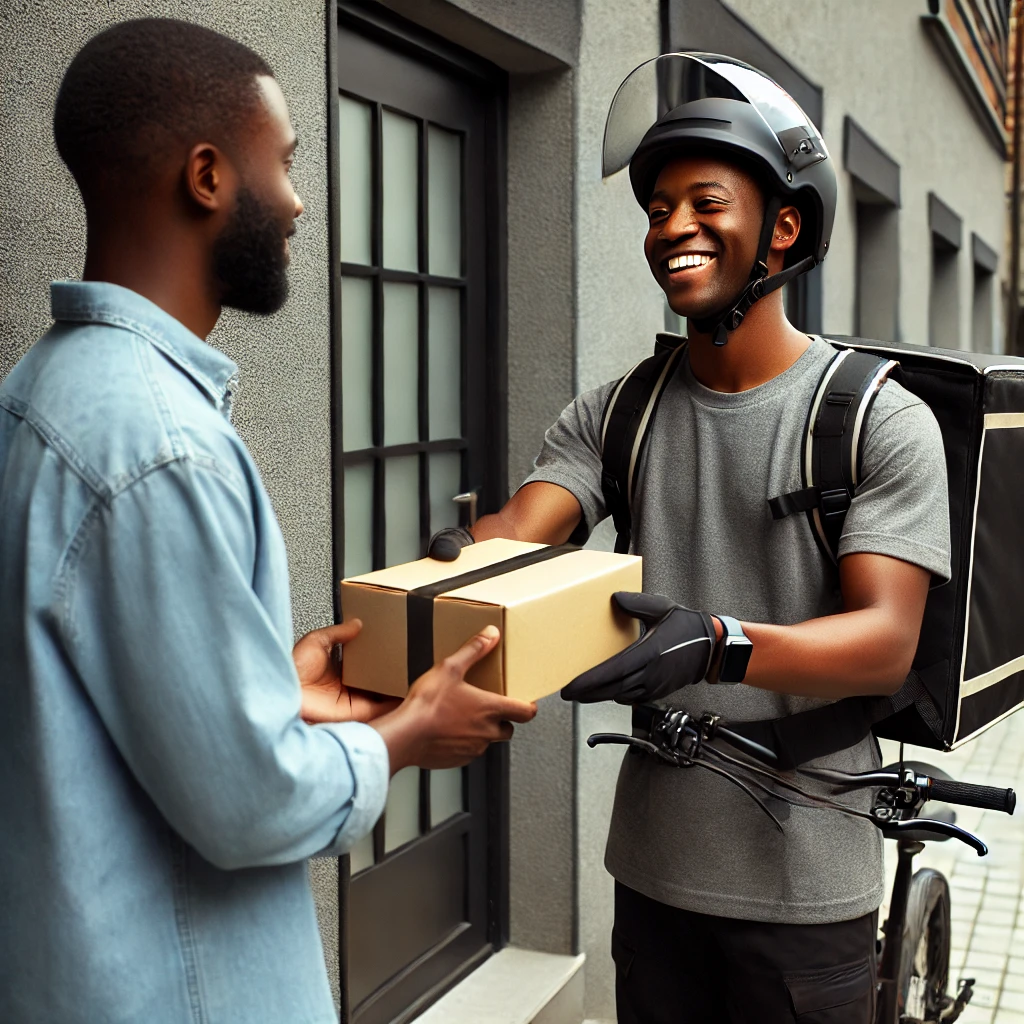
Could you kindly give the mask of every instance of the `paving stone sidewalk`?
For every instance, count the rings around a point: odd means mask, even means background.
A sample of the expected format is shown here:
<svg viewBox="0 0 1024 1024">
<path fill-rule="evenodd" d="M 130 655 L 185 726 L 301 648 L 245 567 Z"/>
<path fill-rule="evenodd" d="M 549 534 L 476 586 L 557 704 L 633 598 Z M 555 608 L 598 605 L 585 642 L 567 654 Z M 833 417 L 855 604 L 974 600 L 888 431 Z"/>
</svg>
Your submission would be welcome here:
<svg viewBox="0 0 1024 1024">
<path fill-rule="evenodd" d="M 976 979 L 974 999 L 959 1020 L 964 1024 L 1024 1024 L 1024 806 L 1013 816 L 958 806 L 958 823 L 984 840 L 991 851 L 984 859 L 959 842 L 930 843 L 915 861 L 916 868 L 928 866 L 943 872 L 950 882 L 952 927 L 951 990 L 962 976 Z M 1013 788 L 1024 798 L 1024 709 L 956 751 L 945 753 L 907 746 L 905 757 L 932 763 L 959 781 Z M 896 865 L 896 843 L 886 841 L 887 893 L 891 888 Z M 883 756 L 887 762 L 898 760 L 898 744 L 882 741 Z"/>
</svg>

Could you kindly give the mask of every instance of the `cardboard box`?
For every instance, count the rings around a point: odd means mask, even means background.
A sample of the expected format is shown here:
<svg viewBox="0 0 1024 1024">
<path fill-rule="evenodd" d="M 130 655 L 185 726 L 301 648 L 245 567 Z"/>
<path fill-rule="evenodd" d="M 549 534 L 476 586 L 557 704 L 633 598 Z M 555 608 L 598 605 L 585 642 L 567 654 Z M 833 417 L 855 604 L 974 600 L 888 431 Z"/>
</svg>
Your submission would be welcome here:
<svg viewBox="0 0 1024 1024">
<path fill-rule="evenodd" d="M 530 701 L 554 693 L 576 676 L 626 647 L 638 637 L 638 622 L 620 612 L 610 598 L 614 592 L 642 590 L 641 558 L 601 551 L 560 548 L 496 539 L 466 547 L 455 562 L 424 559 L 341 581 L 341 601 L 345 619 L 360 618 L 364 626 L 359 636 L 344 646 L 343 681 L 348 686 L 404 697 L 411 682 L 434 663 L 456 651 L 466 640 L 490 623 L 502 632 L 498 647 L 472 668 L 466 679 L 484 689 Z"/>
</svg>

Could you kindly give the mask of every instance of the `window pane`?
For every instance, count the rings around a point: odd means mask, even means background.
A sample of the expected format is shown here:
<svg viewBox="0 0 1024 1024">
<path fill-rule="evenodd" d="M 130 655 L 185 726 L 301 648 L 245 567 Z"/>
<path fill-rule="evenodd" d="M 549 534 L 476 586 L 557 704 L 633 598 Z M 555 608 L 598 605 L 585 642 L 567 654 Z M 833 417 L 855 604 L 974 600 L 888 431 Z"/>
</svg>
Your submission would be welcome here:
<svg viewBox="0 0 1024 1024">
<path fill-rule="evenodd" d="M 461 164 L 461 136 L 430 125 L 428 132 L 428 261 L 430 274 L 461 277 L 461 237 L 462 233 L 461 212 L 462 173 Z"/>
<path fill-rule="evenodd" d="M 403 563 L 421 558 L 421 548 L 419 510 L 419 456 L 414 455 L 389 458 L 385 463 L 385 473 L 386 561 L 388 565 Z"/>
<path fill-rule="evenodd" d="M 418 327 L 419 323 L 418 286 L 411 284 L 384 283 L 384 297 L 383 345 L 384 349 L 384 444 L 389 445 L 419 441 L 418 416 Z"/>
<path fill-rule="evenodd" d="M 342 278 L 341 334 L 342 362 L 342 440 L 345 451 L 372 447 L 372 371 L 373 287 L 371 280 L 357 278 Z"/>
<path fill-rule="evenodd" d="M 418 126 L 415 120 L 384 110 L 382 116 L 383 240 L 383 265 L 388 268 L 413 271 L 419 271 L 418 258 L 419 223 L 418 210 Z"/>
<path fill-rule="evenodd" d="M 372 261 L 371 231 L 372 215 L 372 106 L 341 96 L 339 102 L 340 231 L 341 261 L 369 265 Z"/>
<path fill-rule="evenodd" d="M 391 779 L 385 811 L 385 853 L 389 852 L 419 836 L 419 800 L 420 768 L 412 766 L 400 770 Z"/>
<path fill-rule="evenodd" d="M 346 578 L 372 571 L 373 505 L 373 463 L 347 466 L 344 471 L 344 573 Z"/>
<path fill-rule="evenodd" d="M 374 862 L 373 851 L 373 835 L 371 831 L 355 844 L 349 852 L 350 858 L 350 874 L 354 875 L 361 871 L 373 866 Z"/>
<path fill-rule="evenodd" d="M 463 810 L 463 771 L 460 767 L 443 770 L 434 770 L 430 772 L 430 807 L 431 827 L 434 827 Z"/>
<path fill-rule="evenodd" d="M 429 456 L 431 525 L 431 533 L 443 528 L 459 525 L 459 506 L 452 500 L 461 490 L 461 453 L 457 452 L 435 453 Z"/>
<path fill-rule="evenodd" d="M 431 287 L 428 296 L 428 379 L 429 436 L 432 439 L 461 437 L 461 293 L 460 289 Z"/>
</svg>

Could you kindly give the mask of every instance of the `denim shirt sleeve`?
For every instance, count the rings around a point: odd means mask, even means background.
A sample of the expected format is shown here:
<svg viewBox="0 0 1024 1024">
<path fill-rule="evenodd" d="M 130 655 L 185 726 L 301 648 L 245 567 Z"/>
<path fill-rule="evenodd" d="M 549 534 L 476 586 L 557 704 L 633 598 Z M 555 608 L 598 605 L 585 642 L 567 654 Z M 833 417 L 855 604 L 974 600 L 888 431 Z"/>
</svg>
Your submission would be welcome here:
<svg viewBox="0 0 1024 1024">
<path fill-rule="evenodd" d="M 146 474 L 106 502 L 97 504 L 77 533 L 59 577 L 56 611 L 70 658 L 111 739 L 133 775 L 171 826 L 210 862 L 225 869 L 293 862 L 317 853 L 339 854 L 368 832 L 383 810 L 389 777 L 387 749 L 377 731 L 361 723 L 309 726 L 300 719 L 300 689 L 288 642 L 283 639 L 253 587 L 253 570 L 260 537 L 247 488 L 209 461 L 192 458 L 176 460 Z"/>
</svg>

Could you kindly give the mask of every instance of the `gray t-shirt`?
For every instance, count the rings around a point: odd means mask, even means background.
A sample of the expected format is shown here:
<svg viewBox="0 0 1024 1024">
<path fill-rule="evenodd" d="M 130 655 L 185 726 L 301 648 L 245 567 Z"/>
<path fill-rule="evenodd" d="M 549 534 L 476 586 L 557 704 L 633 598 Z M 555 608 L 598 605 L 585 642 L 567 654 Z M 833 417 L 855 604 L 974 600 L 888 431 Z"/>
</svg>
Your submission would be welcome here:
<svg viewBox="0 0 1024 1024">
<path fill-rule="evenodd" d="M 843 610 L 837 569 L 818 548 L 805 515 L 773 521 L 767 499 L 801 488 L 800 457 L 808 407 L 821 373 L 835 350 L 817 338 L 787 371 L 757 388 L 734 394 L 711 391 L 696 381 L 685 356 L 663 395 L 646 448 L 633 507 L 634 549 L 643 556 L 644 591 L 663 594 L 689 607 L 757 622 L 792 624 Z M 882 837 L 871 824 L 829 809 L 793 808 L 781 836 L 754 803 L 731 783 L 697 767 L 677 769 L 640 756 L 626 756 L 620 771 L 606 855 L 607 870 L 623 884 L 665 904 L 719 916 L 774 922 L 822 923 L 853 919 L 878 908 L 883 894 Z M 940 431 L 928 406 L 891 381 L 883 386 L 868 417 L 861 482 L 846 519 L 839 556 L 860 551 L 882 554 L 920 565 L 942 580 L 949 577 L 949 530 L 945 465 Z M 530 482 L 547 481 L 567 488 L 579 501 L 590 530 L 607 515 L 601 492 L 600 421 L 614 382 L 579 396 L 548 431 Z M 743 684 L 716 687 L 704 682 L 679 690 L 664 702 L 697 715 L 710 710 L 734 720 L 770 719 L 826 704 L 827 700 L 782 695 Z M 879 767 L 878 746 L 871 736 L 855 746 L 815 763 L 857 772 Z M 870 793 L 844 798 L 867 810 Z"/>
</svg>

